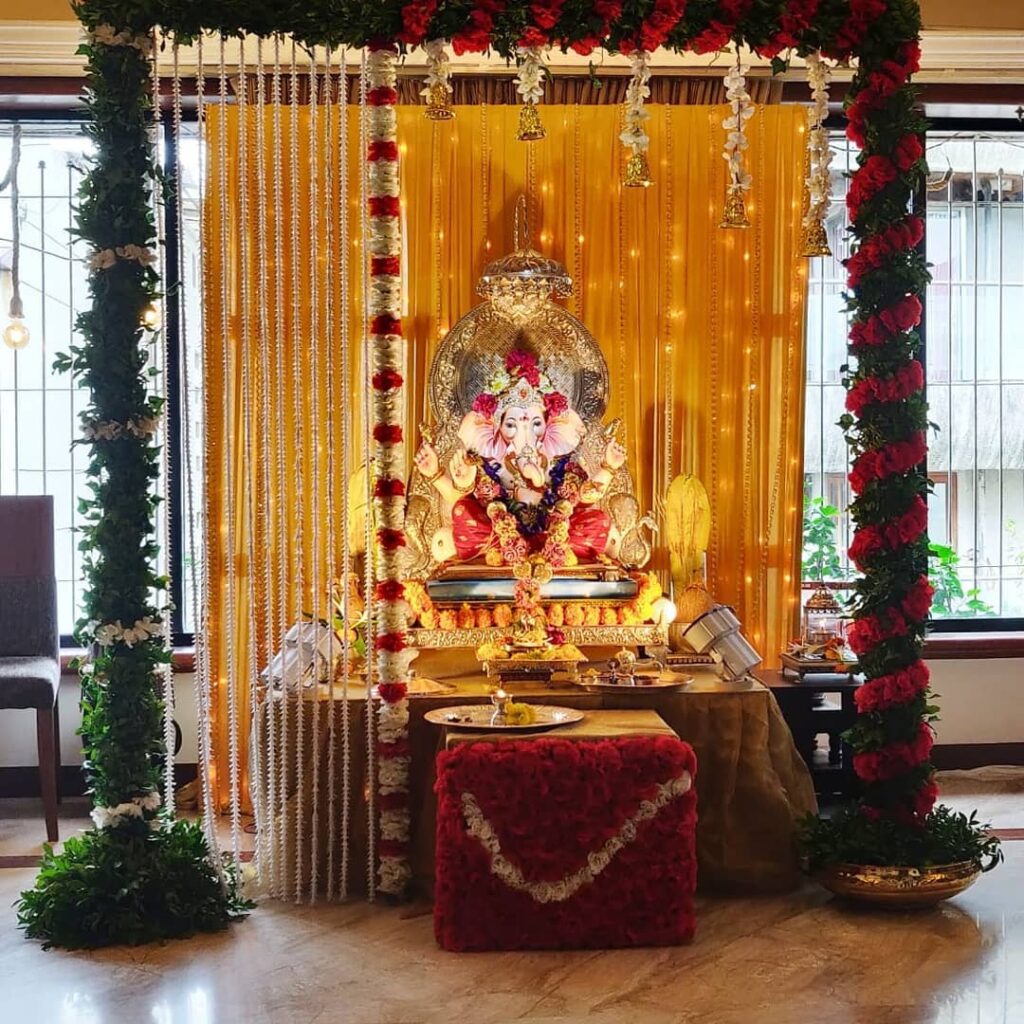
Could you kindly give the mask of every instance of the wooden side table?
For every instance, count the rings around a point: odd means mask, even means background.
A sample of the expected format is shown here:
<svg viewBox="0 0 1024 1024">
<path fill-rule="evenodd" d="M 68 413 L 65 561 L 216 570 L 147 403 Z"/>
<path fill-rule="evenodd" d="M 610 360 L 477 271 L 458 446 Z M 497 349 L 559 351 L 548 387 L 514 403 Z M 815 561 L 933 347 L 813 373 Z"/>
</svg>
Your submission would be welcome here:
<svg viewBox="0 0 1024 1024">
<path fill-rule="evenodd" d="M 852 726 L 857 716 L 854 694 L 862 679 L 842 673 L 825 673 L 809 674 L 797 679 L 789 679 L 779 670 L 767 670 L 758 673 L 758 677 L 772 692 L 792 733 L 798 750 L 808 766 L 819 801 L 850 800 L 857 794 L 857 782 L 852 763 L 852 751 L 842 739 L 842 733 Z M 828 736 L 827 750 L 818 749 L 817 736 L 823 734 Z"/>
</svg>

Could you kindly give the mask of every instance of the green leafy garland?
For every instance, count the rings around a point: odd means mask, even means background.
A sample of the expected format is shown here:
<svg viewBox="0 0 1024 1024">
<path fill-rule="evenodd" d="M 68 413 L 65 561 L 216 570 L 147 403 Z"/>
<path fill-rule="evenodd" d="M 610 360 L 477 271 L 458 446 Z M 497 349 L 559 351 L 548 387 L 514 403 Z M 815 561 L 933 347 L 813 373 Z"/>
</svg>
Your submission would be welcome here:
<svg viewBox="0 0 1024 1024">
<path fill-rule="evenodd" d="M 168 583 L 154 571 L 158 552 L 154 531 L 159 451 L 152 438 L 163 402 L 150 394 L 142 315 L 158 296 L 159 278 L 154 268 L 156 237 L 151 201 L 153 184 L 158 178 L 149 135 L 152 125 L 150 38 L 138 23 L 118 32 L 103 27 L 88 1 L 78 11 L 92 35 L 79 51 L 87 58 L 89 122 L 86 129 L 96 149 L 79 195 L 77 234 L 91 246 L 90 308 L 80 314 L 75 328 L 82 341 L 57 363 L 88 387 L 91 403 L 82 416 L 91 496 L 80 501 L 86 591 L 76 639 L 92 651 L 80 667 L 84 765 L 98 827 L 66 842 L 61 855 L 47 847 L 35 887 L 20 896 L 18 919 L 30 937 L 73 949 L 122 942 L 134 943 L 222 927 L 246 909 L 230 869 L 216 866 L 199 824 L 173 820 L 159 811 L 162 706 L 157 677 L 172 656 L 163 639 L 162 617 L 170 611 L 156 602 Z"/>
</svg>

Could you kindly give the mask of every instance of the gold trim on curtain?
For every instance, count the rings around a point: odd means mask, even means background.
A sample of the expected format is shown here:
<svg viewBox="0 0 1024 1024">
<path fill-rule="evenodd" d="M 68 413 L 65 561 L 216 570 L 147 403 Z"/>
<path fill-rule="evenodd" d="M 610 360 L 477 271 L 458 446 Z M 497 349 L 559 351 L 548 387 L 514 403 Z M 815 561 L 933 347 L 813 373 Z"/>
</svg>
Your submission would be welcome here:
<svg viewBox="0 0 1024 1024">
<path fill-rule="evenodd" d="M 719 229 L 725 190 L 723 107 L 649 105 L 653 188 L 622 188 L 624 152 L 618 139 L 621 111 L 605 105 L 543 105 L 546 141 L 527 145 L 516 140 L 517 107 L 482 103 L 460 107 L 455 121 L 430 122 L 419 107 L 398 107 L 406 257 L 407 419 L 411 434 L 422 420 L 427 371 L 438 341 L 477 300 L 474 287 L 484 263 L 512 249 L 512 205 L 529 186 L 535 246 L 563 261 L 577 281 L 568 306 L 596 336 L 609 364 L 613 392 L 607 415 L 621 417 L 642 508 L 655 508 L 675 473 L 694 472 L 709 490 L 714 519 L 707 574 L 714 598 L 734 606 L 750 639 L 771 666 L 796 625 L 800 554 L 806 261 L 799 256 L 805 120 L 803 107 L 761 106 L 749 126 L 750 230 Z M 214 571 L 224 573 L 222 484 L 229 469 L 223 446 L 223 397 L 238 390 L 235 339 L 219 336 L 222 285 L 237 319 L 241 292 L 234 232 L 225 252 L 220 243 L 217 196 L 207 199 L 206 294 L 210 331 L 205 381 L 210 432 L 208 478 Z M 227 745 L 225 666 L 233 657 L 241 681 L 253 675 L 242 635 L 227 636 L 224 619 L 227 588 L 220 587 L 208 612 L 213 663 L 215 764 L 225 764 Z M 209 179 L 218 182 L 219 133 L 228 125 L 230 211 L 237 210 L 238 110 L 209 111 Z M 290 367 L 294 345 L 305 346 L 309 310 L 290 310 L 290 279 L 280 298 L 272 289 L 265 302 L 284 301 L 289 327 L 285 365 Z M 286 391 L 298 388 L 303 406 L 325 402 L 324 373 L 309 365 L 299 378 L 286 380 Z M 285 181 L 285 225 L 293 201 L 306 211 L 309 168 L 324 169 L 302 149 L 298 188 Z M 358 224 L 358 119 L 350 118 L 349 169 L 353 232 Z M 360 333 L 358 258 L 350 262 L 351 305 L 348 311 L 352 339 Z M 290 420 L 285 433 L 287 465 L 311 457 L 318 440 L 307 434 L 301 454 L 293 450 Z M 350 438 L 359 439 L 359 381 L 352 380 L 354 400 L 338 413 L 353 417 Z M 243 512 L 236 508 L 234 563 L 244 563 Z M 247 590 L 239 581 L 233 594 L 238 616 L 243 616 Z M 320 565 L 341 565 L 319 536 Z M 288 537 L 311 529 L 307 495 L 305 523 L 290 523 Z M 299 139 L 308 139 L 308 107 L 299 110 Z M 286 608 L 290 622 L 303 604 L 293 592 Z M 287 515 L 293 495 L 283 495 L 278 508 Z M 303 238 L 299 256 L 306 276 L 307 241 Z M 313 538 L 307 536 L 303 558 L 308 563 Z M 302 302 L 308 302 L 308 279 L 302 278 Z M 253 450 L 247 456 L 261 461 L 270 454 Z M 350 239 L 351 254 L 359 254 L 359 238 Z M 264 510 L 252 508 L 253 521 L 258 525 Z M 357 441 L 351 465 L 361 464 Z"/>
<path fill-rule="evenodd" d="M 543 105 L 618 105 L 625 102 L 629 75 L 619 74 L 600 77 L 557 75 L 546 81 Z M 651 93 L 648 103 L 669 105 L 718 104 L 727 101 L 722 76 L 670 75 L 653 75 L 649 83 Z M 518 106 L 521 102 L 513 78 L 496 75 L 456 75 L 452 77 L 453 103 L 457 106 L 485 103 Z M 747 88 L 755 104 L 776 104 L 782 101 L 783 82 L 774 78 L 754 76 L 747 79 Z M 424 83 L 420 76 L 403 76 L 398 81 L 399 103 L 423 106 L 421 92 Z M 349 103 L 359 103 L 359 76 L 347 75 L 345 80 Z M 309 75 L 298 75 L 297 80 L 298 103 L 309 103 Z M 257 75 L 246 75 L 247 101 L 255 104 L 258 93 Z M 282 102 L 291 104 L 292 82 L 289 75 L 281 81 Z M 338 92 L 338 75 L 331 77 L 331 99 L 336 102 Z M 263 94 L 270 95 L 270 79 L 265 77 Z M 232 86 L 236 91 L 239 83 L 235 79 Z"/>
</svg>

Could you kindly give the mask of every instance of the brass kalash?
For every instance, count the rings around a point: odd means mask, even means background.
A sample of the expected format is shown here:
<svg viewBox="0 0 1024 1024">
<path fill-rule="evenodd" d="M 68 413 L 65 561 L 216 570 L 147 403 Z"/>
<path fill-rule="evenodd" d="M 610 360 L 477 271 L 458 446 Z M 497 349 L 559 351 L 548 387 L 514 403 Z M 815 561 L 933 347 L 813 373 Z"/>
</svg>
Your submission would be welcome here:
<svg viewBox="0 0 1024 1024">
<path fill-rule="evenodd" d="M 597 344 L 584 325 L 551 299 L 569 296 L 572 283 L 563 266 L 530 248 L 524 203 L 520 199 L 516 223 L 516 252 L 487 266 L 477 288 L 485 300 L 455 324 L 438 349 L 428 376 L 430 425 L 424 425 L 408 490 L 406 596 L 416 616 L 408 641 L 418 649 L 475 647 L 487 667 L 507 660 L 538 676 L 584 659 L 579 647 L 595 645 L 658 645 L 666 643 L 665 627 L 654 624 L 651 606 L 660 594 L 655 578 L 640 571 L 651 555 L 653 520 L 640 512 L 617 422 L 602 423 L 609 396 L 608 368 Z"/>
</svg>

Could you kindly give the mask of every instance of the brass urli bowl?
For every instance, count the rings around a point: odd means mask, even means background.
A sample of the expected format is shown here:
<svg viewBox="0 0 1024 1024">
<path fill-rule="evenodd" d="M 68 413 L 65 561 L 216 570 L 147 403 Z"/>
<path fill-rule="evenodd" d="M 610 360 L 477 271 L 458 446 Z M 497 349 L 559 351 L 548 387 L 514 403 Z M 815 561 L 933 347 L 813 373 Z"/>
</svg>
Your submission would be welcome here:
<svg viewBox="0 0 1024 1024">
<path fill-rule="evenodd" d="M 921 868 L 847 864 L 830 865 L 815 875 L 816 880 L 835 894 L 852 900 L 895 909 L 931 906 L 961 893 L 974 883 L 982 872 L 982 865 L 976 861 L 965 861 Z"/>
</svg>

